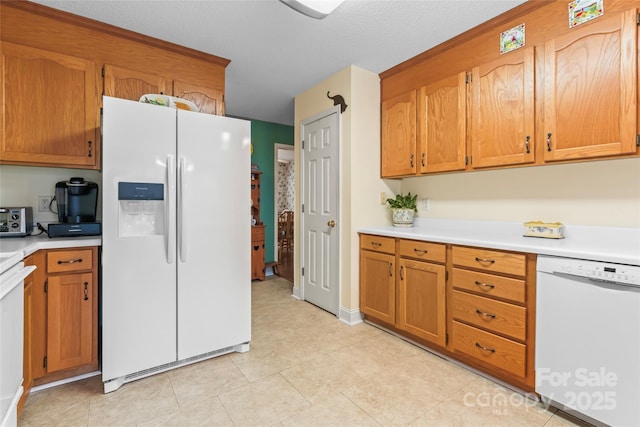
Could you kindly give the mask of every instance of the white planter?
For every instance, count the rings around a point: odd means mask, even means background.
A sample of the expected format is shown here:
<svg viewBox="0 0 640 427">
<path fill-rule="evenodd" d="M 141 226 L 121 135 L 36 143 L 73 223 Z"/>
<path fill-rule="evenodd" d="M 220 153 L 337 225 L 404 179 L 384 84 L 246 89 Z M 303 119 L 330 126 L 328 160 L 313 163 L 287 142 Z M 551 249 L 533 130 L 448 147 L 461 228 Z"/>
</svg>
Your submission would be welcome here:
<svg viewBox="0 0 640 427">
<path fill-rule="evenodd" d="M 394 227 L 413 227 L 414 213 L 415 213 L 413 209 L 393 208 L 392 211 L 392 219 Z"/>
</svg>

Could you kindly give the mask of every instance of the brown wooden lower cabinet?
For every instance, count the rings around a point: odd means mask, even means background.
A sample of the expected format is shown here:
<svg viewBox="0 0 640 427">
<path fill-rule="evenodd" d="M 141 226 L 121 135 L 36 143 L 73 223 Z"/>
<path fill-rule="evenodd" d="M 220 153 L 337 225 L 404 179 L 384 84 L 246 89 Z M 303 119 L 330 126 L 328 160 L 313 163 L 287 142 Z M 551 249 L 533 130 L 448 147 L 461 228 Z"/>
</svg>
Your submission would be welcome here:
<svg viewBox="0 0 640 427">
<path fill-rule="evenodd" d="M 33 275 L 33 303 L 29 322 L 31 327 L 31 349 L 29 354 L 25 354 L 25 364 L 30 365 L 35 386 L 91 372 L 98 370 L 98 247 L 82 247 L 78 248 L 40 250 L 25 259 L 25 264 L 38 266 Z"/>
<path fill-rule="evenodd" d="M 529 254 L 381 236 L 360 234 L 360 310 L 367 320 L 410 340 L 528 392 L 534 392 L 535 316 L 535 255 Z"/>
<path fill-rule="evenodd" d="M 265 229 L 264 225 L 256 225 L 251 227 L 251 280 L 265 280 Z"/>
</svg>

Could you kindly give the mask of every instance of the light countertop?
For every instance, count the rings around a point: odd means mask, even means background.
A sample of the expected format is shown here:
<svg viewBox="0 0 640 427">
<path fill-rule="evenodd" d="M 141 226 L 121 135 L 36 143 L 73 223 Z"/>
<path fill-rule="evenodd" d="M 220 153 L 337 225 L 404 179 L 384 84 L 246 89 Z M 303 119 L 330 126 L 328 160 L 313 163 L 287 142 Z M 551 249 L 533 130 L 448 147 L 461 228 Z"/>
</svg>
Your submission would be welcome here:
<svg viewBox="0 0 640 427">
<path fill-rule="evenodd" d="M 3 238 L 0 239 L 0 273 L 5 271 L 16 263 L 20 261 L 25 257 L 41 249 L 53 249 L 79 247 L 94 246 L 101 246 L 101 236 L 74 237 L 64 238 L 50 238 L 45 234 L 35 236 Z"/>
<path fill-rule="evenodd" d="M 636 228 L 576 226 L 564 225 L 564 239 L 552 239 L 523 236 L 524 228 L 523 223 L 416 218 L 412 228 L 402 228 L 390 226 L 381 226 L 363 227 L 356 230 L 360 233 L 463 245 L 524 252 L 554 256 L 592 260 L 632 265 L 640 265 L 640 229 Z"/>
</svg>

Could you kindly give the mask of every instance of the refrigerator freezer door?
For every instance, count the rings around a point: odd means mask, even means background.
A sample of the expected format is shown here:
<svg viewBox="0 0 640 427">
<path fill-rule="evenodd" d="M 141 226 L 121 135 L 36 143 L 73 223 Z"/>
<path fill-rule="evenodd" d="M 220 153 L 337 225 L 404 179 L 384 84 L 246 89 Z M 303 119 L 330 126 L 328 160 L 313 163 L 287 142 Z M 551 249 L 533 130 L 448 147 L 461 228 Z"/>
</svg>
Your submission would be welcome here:
<svg viewBox="0 0 640 427">
<path fill-rule="evenodd" d="M 102 369 L 104 382 L 129 374 L 176 361 L 176 266 L 174 254 L 176 237 L 175 222 L 175 173 L 166 165 L 176 160 L 176 110 L 104 96 L 103 107 L 103 215 L 102 288 L 103 320 Z M 155 216 L 163 218 L 163 224 L 146 233 L 121 233 L 118 221 L 122 207 L 117 195 L 120 182 L 162 184 L 164 209 L 148 201 L 146 209 L 125 208 L 141 214 L 152 208 Z"/>
<path fill-rule="evenodd" d="M 180 181 L 178 227 L 182 232 L 178 245 L 178 358 L 183 359 L 250 341 L 251 303 L 250 252 L 250 189 L 248 178 L 250 167 L 250 125 L 248 121 L 178 110 L 178 160 Z"/>
</svg>

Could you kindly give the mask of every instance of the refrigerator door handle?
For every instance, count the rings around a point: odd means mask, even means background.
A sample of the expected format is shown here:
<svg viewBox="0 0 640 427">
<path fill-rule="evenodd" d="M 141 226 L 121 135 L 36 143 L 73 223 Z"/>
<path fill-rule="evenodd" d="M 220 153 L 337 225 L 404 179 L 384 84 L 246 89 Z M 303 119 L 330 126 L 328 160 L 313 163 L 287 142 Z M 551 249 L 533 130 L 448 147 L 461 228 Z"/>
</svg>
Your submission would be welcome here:
<svg viewBox="0 0 640 427">
<path fill-rule="evenodd" d="M 175 245 L 171 238 L 172 235 L 171 230 L 171 224 L 174 222 L 172 217 L 171 200 L 173 192 L 172 183 L 175 182 L 175 161 L 173 155 L 168 155 L 166 163 L 166 199 L 164 205 L 165 213 L 164 214 L 165 219 L 164 228 L 167 264 L 173 264 L 175 260 Z"/>
<path fill-rule="evenodd" d="M 180 262 L 187 262 L 187 255 L 186 218 L 186 210 L 184 207 L 185 203 L 186 181 L 187 166 L 185 157 L 181 157 L 179 160 L 178 171 L 178 214 L 178 234 L 179 244 L 178 242 Z"/>
</svg>

